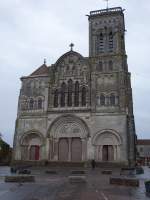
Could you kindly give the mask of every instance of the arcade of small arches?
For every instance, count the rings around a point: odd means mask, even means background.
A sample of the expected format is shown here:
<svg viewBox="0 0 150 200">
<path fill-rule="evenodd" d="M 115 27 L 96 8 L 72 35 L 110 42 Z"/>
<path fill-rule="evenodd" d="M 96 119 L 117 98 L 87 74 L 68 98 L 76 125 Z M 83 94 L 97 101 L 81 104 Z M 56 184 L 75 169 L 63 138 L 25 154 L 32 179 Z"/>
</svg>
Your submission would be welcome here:
<svg viewBox="0 0 150 200">
<path fill-rule="evenodd" d="M 44 99 L 43 97 L 32 97 L 30 98 L 26 98 L 22 100 L 20 104 L 21 108 L 21 110 L 39 110 L 43 109 Z"/>
<path fill-rule="evenodd" d="M 87 126 L 81 121 L 76 118 L 73 122 L 73 118 L 69 117 L 64 120 L 60 118 L 49 128 L 49 133 L 45 139 L 38 131 L 29 132 L 23 135 L 20 141 L 21 151 L 21 160 L 39 161 L 42 160 L 54 161 L 73 162 L 79 162 L 88 160 L 88 152 L 87 145 L 89 138 L 88 132 L 89 130 Z M 94 148 L 94 152 L 93 152 L 95 160 L 101 162 L 112 162 L 120 160 L 120 149 L 122 142 L 121 138 L 118 133 L 112 130 L 104 130 L 97 133 L 92 137 L 92 142 L 91 144 Z M 47 158 L 43 157 L 44 149 L 49 149 L 47 153 Z"/>
<path fill-rule="evenodd" d="M 97 105 L 100 106 L 117 106 L 119 103 L 119 99 L 118 95 L 117 95 L 114 93 L 109 94 L 105 94 L 101 93 L 103 94 L 97 95 Z"/>
<path fill-rule="evenodd" d="M 67 107 L 65 106 L 72 107 L 77 107 L 81 106 L 83 107 L 87 105 L 87 87 L 83 85 L 84 86 L 80 86 L 80 83 L 77 81 L 74 83 L 70 78 L 67 83 L 64 82 L 62 83 L 60 88 L 54 90 L 53 99 L 53 104 L 54 108 L 61 107 Z"/>
</svg>

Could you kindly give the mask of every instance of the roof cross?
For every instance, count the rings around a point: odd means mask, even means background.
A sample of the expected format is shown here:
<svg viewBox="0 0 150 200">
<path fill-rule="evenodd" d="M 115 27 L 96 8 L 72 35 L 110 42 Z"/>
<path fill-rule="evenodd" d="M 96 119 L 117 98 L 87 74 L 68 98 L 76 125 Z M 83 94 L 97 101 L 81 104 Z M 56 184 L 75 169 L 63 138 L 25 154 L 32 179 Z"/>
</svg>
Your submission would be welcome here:
<svg viewBox="0 0 150 200">
<path fill-rule="evenodd" d="M 75 46 L 72 42 L 69 46 L 71 47 L 71 51 L 73 51 L 73 47 Z"/>
<path fill-rule="evenodd" d="M 109 7 L 109 0 L 103 0 L 106 1 L 107 5 L 106 9 L 110 8 Z"/>
<path fill-rule="evenodd" d="M 46 59 L 44 59 L 44 65 L 46 65 Z"/>
</svg>

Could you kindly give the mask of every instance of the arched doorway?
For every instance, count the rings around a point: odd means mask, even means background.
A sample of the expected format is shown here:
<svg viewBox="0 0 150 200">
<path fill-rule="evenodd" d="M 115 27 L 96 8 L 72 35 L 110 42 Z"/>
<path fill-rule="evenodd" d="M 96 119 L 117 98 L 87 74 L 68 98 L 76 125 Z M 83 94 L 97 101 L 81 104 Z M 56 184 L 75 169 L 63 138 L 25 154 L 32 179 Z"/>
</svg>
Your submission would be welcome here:
<svg viewBox="0 0 150 200">
<path fill-rule="evenodd" d="M 122 143 L 121 136 L 113 130 L 104 130 L 106 131 L 101 131 L 101 132 L 96 134 L 93 139 L 93 144 L 95 148 L 95 158 L 97 161 L 108 162 L 119 161 L 120 159 L 120 148 Z"/>
<path fill-rule="evenodd" d="M 41 135 L 36 132 L 30 132 L 32 133 L 28 133 L 24 134 L 22 138 L 21 139 L 21 158 L 22 160 L 26 160 L 37 161 L 41 159 L 41 147 L 43 143 L 43 140 Z"/>
<path fill-rule="evenodd" d="M 114 149 L 112 145 L 104 145 L 102 149 L 102 160 L 105 161 L 114 161 Z"/>
<path fill-rule="evenodd" d="M 66 138 L 60 138 L 59 141 L 59 156 L 58 157 L 59 161 L 68 161 L 68 151 L 69 153 L 68 139 Z"/>
<path fill-rule="evenodd" d="M 76 162 L 85 161 L 87 158 L 87 139 L 89 134 L 89 130 L 87 125 L 83 120 L 78 117 L 71 115 L 64 115 L 54 120 L 50 126 L 48 133 L 49 135 L 48 137 L 52 138 L 52 142 L 54 147 L 50 149 L 50 155 L 53 155 L 49 158 L 53 161 L 61 161 Z"/>
<path fill-rule="evenodd" d="M 80 138 L 72 138 L 71 149 L 71 159 L 73 162 L 77 162 L 82 161 L 82 143 Z"/>
</svg>

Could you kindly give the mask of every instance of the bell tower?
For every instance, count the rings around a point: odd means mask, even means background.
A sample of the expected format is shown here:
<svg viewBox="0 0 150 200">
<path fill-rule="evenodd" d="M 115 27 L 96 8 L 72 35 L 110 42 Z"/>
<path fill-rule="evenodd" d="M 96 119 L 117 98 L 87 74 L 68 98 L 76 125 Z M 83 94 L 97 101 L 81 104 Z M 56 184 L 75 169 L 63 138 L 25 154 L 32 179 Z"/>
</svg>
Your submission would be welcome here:
<svg viewBox="0 0 150 200">
<path fill-rule="evenodd" d="M 120 126 L 116 125 L 124 121 L 125 125 L 120 128 L 123 133 L 121 136 L 124 140 L 123 145 L 127 144 L 127 149 L 125 146 L 126 152 L 126 156 L 124 155 L 123 157 L 127 157 L 129 164 L 133 164 L 135 159 L 135 128 L 133 110 L 132 90 L 131 86 L 130 73 L 128 70 L 127 57 L 125 47 L 125 31 L 124 10 L 120 7 L 110 8 L 106 8 L 101 10 L 91 11 L 89 17 L 89 58 L 92 64 L 91 71 L 91 81 L 92 79 L 91 88 L 91 93 L 92 111 L 103 117 L 98 120 L 101 121 L 107 116 L 108 117 L 108 121 L 116 123 L 115 130 Z M 104 121 L 102 125 L 106 124 Z M 108 129 L 108 122 L 106 126 Z M 117 118 L 113 117 L 117 115 Z M 112 126 L 109 127 L 112 129 Z M 123 128 L 126 127 L 126 129 Z"/>
<path fill-rule="evenodd" d="M 114 8 L 108 8 L 103 10 L 91 11 L 89 17 L 89 56 L 92 57 L 99 56 L 108 55 L 121 54 L 119 53 L 125 54 L 124 35 L 125 29 L 124 20 L 124 16 L 123 11 L 121 7 L 118 7 Z"/>
</svg>

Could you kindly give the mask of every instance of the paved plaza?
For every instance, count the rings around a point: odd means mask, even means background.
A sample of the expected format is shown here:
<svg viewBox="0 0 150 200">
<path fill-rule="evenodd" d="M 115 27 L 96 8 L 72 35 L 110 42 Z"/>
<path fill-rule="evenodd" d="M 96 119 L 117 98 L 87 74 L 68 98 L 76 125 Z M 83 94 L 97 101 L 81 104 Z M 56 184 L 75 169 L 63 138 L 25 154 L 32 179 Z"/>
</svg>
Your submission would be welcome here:
<svg viewBox="0 0 150 200">
<path fill-rule="evenodd" d="M 109 177 L 112 175 L 107 175 L 101 174 L 102 169 L 98 168 L 94 170 L 90 169 L 85 169 L 86 171 L 87 183 L 77 183 L 71 184 L 68 179 L 68 177 L 71 173 L 72 168 L 61 169 L 57 169 L 57 174 L 45 174 L 46 168 L 36 168 L 31 171 L 33 175 L 35 175 L 36 179 L 35 183 L 4 183 L 4 176 L 10 174 L 10 171 L 8 167 L 0 167 L 0 200 L 145 200 L 150 199 L 145 195 L 144 180 L 149 179 L 150 173 L 150 168 L 144 168 L 145 172 L 143 175 L 137 175 L 140 181 L 140 187 L 133 187 L 110 185 L 109 182 Z M 113 175 L 119 175 L 120 171 L 119 169 L 113 169 Z"/>
</svg>

